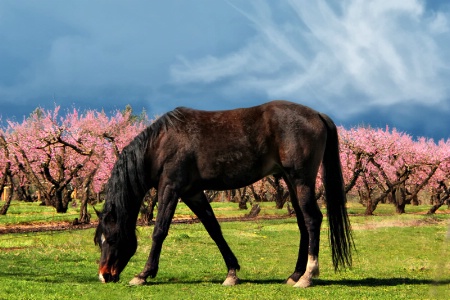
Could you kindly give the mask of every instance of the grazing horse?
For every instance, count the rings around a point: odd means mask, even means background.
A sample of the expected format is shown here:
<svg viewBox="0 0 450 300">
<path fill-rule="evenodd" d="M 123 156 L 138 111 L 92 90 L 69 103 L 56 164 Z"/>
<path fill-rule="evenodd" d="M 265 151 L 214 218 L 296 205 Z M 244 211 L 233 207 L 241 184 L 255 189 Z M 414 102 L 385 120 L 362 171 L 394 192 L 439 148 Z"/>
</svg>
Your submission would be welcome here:
<svg viewBox="0 0 450 300">
<path fill-rule="evenodd" d="M 216 190 L 237 189 L 253 183 L 268 175 L 283 177 L 288 187 L 292 205 L 295 210 L 300 236 L 298 258 L 294 271 L 287 279 L 287 283 L 299 287 L 309 287 L 312 283 L 312 278 L 319 274 L 318 258 L 320 229 L 323 216 L 315 198 L 315 184 L 319 167 L 322 162 L 332 258 L 335 270 L 351 266 L 351 252 L 353 243 L 347 211 L 339 153 L 338 138 L 336 126 L 329 117 L 310 108 L 286 101 L 273 101 L 259 106 L 223 111 L 203 111 L 186 108 L 178 108 L 162 116 L 137 136 L 122 151 L 114 167 L 106 188 L 106 201 L 102 211 L 98 212 L 99 221 L 94 240 L 100 247 L 99 279 L 103 282 L 119 281 L 119 275 L 137 249 L 136 222 L 143 197 L 150 188 L 157 188 L 158 212 L 153 232 L 151 252 L 143 270 L 130 281 L 132 285 L 145 284 L 147 277 L 156 277 L 163 242 L 167 235 L 179 198 L 194 212 L 218 247 L 224 259 L 228 272 L 224 285 L 235 285 L 239 280 L 236 273 L 240 268 L 238 261 L 222 235 L 221 229 L 203 190 Z"/>
</svg>

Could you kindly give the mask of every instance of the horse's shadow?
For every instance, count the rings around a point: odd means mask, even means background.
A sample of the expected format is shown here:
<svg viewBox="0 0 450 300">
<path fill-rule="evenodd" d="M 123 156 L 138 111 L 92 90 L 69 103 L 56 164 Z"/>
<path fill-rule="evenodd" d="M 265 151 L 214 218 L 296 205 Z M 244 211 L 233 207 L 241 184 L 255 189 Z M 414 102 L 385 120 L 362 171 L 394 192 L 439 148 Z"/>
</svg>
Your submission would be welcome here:
<svg viewBox="0 0 450 300">
<path fill-rule="evenodd" d="M 450 279 L 442 280 L 422 279 L 400 278 L 365 278 L 363 279 L 346 279 L 334 280 L 314 279 L 313 282 L 314 286 L 330 286 L 334 285 L 351 286 L 349 287 L 358 286 L 376 287 L 385 286 L 394 286 L 407 284 L 410 285 L 421 285 L 425 284 L 432 285 L 443 285 L 450 284 Z M 240 283 L 267 284 L 283 283 L 282 281 L 270 279 L 265 280 L 241 280 Z"/>
<path fill-rule="evenodd" d="M 364 286 L 369 287 L 396 286 L 406 284 L 409 285 L 436 285 L 434 286 L 450 285 L 450 278 L 432 280 L 434 279 L 417 279 L 401 277 L 383 278 L 377 278 L 367 277 L 369 278 L 357 279 L 340 279 L 336 280 L 318 279 L 313 279 L 313 286 L 319 287 L 322 286 L 331 286 L 336 285 L 352 287 Z M 155 285 L 178 284 L 200 284 L 204 283 L 221 284 L 223 280 L 216 279 L 208 280 L 186 280 L 171 278 L 171 279 L 160 281 L 155 280 L 155 281 L 150 280 L 144 285 Z M 253 284 L 257 285 L 278 284 L 282 284 L 285 282 L 281 279 L 240 279 L 240 284 Z M 98 282 L 96 276 L 89 277 L 79 276 L 70 276 L 71 280 L 83 284 Z M 52 282 L 52 280 L 45 276 L 36 276 L 28 277 L 21 275 L 23 279 L 37 282 L 38 281 Z M 12 272 L 0 272 L 0 277 L 20 276 Z M 55 283 L 62 281 L 55 279 Z M 121 282 L 124 282 L 122 278 Z"/>
<path fill-rule="evenodd" d="M 313 280 L 313 286 L 330 286 L 337 285 L 353 287 L 363 286 L 368 287 L 396 286 L 405 284 L 410 285 L 434 285 L 438 286 L 445 285 L 450 285 L 450 279 L 437 280 L 429 279 L 416 279 L 399 277 L 387 278 L 370 278 L 358 279 L 349 279 L 331 280 L 317 279 Z M 263 285 L 268 284 L 284 284 L 283 280 L 275 279 L 249 280 L 240 279 L 240 284 L 259 284 Z M 196 284 L 205 283 L 205 281 L 199 280 L 186 280 L 188 281 L 180 280 L 158 282 L 154 282 L 150 281 L 146 284 L 151 285 L 178 284 Z M 223 281 L 217 280 L 212 280 L 207 282 L 220 284 Z"/>
<path fill-rule="evenodd" d="M 336 285 L 351 286 L 349 287 L 358 286 L 372 287 L 391 286 L 395 286 L 407 284 L 408 285 L 443 285 L 450 284 L 450 279 L 439 280 L 427 279 L 416 279 L 400 277 L 384 278 L 370 278 L 356 279 L 327 280 L 317 279 L 313 281 L 315 285 L 322 286 Z"/>
</svg>

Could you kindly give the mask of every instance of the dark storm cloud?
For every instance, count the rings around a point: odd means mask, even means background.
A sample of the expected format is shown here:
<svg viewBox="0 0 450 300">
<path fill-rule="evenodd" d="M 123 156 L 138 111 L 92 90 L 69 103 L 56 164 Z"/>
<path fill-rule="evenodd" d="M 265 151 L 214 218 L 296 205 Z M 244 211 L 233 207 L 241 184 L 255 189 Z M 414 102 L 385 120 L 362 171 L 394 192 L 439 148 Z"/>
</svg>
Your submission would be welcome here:
<svg viewBox="0 0 450 300">
<path fill-rule="evenodd" d="M 169 65 L 176 61 L 176 57 L 181 54 L 201 57 L 210 53 L 222 53 L 233 47 L 239 40 L 226 27 L 233 28 L 245 20 L 232 22 L 239 14 L 224 2 L 213 4 L 201 2 L 167 1 L 163 2 L 129 1 L 5 1 L 0 3 L 0 66 L 0 100 L 4 107 L 9 104 L 11 113 L 28 106 L 28 111 L 39 105 L 48 106 L 55 102 L 69 105 L 90 102 L 93 107 L 111 107 L 116 105 L 121 107 L 128 103 L 137 104 L 144 102 L 149 106 L 158 106 L 159 98 L 166 96 L 156 94 L 169 80 Z M 232 13 L 223 15 L 224 8 Z"/>
<path fill-rule="evenodd" d="M 424 137 L 433 138 L 436 142 L 441 139 L 449 139 L 449 123 L 450 110 L 446 107 L 439 107 L 416 104 L 398 104 L 385 107 L 374 107 L 355 117 L 343 120 L 338 117 L 335 120 L 346 128 L 361 126 L 370 126 L 374 128 L 386 128 L 387 125 L 390 130 L 394 128 L 400 131 L 407 133 L 416 137 Z"/>
</svg>

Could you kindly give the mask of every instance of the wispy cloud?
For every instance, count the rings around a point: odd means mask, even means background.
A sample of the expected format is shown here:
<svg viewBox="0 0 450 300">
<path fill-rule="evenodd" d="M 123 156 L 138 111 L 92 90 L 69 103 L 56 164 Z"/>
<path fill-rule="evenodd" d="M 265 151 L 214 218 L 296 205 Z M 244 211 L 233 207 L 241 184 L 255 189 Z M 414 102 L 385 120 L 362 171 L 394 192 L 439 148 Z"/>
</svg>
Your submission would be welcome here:
<svg viewBox="0 0 450 300">
<path fill-rule="evenodd" d="M 372 106 L 382 106 L 405 103 L 416 103 L 435 105 L 449 104 L 450 94 L 448 83 L 450 79 L 450 11 L 426 11 L 422 1 L 415 0 L 393 1 L 376 1 L 350 0 L 339 2 L 293 0 L 286 3 L 287 7 L 280 7 L 279 3 L 260 1 L 249 9 L 240 8 L 239 4 L 232 4 L 255 27 L 255 36 L 234 52 L 221 56 L 210 56 L 199 59 L 181 57 L 171 68 L 172 80 L 178 84 L 224 82 L 237 93 L 250 90 L 264 91 L 269 98 L 285 98 L 323 105 L 330 109 L 344 108 L 349 114 L 361 112 Z M 280 8 L 291 13 L 276 14 Z"/>
</svg>

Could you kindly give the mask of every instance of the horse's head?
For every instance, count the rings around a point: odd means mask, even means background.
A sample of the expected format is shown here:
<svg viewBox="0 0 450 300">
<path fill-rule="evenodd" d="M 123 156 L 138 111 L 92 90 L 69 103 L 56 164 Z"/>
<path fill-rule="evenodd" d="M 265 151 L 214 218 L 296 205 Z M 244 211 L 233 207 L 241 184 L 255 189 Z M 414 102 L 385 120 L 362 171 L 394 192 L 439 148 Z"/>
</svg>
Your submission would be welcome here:
<svg viewBox="0 0 450 300">
<path fill-rule="evenodd" d="M 137 239 L 133 228 L 130 232 L 124 232 L 123 228 L 121 227 L 114 210 L 106 212 L 97 212 L 99 219 L 99 223 L 97 227 L 94 239 L 95 244 L 99 245 L 101 252 L 101 256 L 99 264 L 99 280 L 105 283 L 110 282 L 118 282 L 120 274 L 136 251 L 137 247 Z"/>
</svg>

